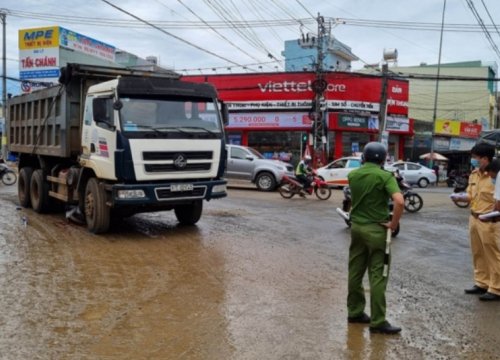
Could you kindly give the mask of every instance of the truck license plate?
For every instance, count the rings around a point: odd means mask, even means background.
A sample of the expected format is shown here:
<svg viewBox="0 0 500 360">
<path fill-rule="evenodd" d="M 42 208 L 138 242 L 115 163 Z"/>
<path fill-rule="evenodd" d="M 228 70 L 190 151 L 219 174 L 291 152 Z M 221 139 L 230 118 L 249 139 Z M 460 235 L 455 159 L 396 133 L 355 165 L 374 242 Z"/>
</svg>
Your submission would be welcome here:
<svg viewBox="0 0 500 360">
<path fill-rule="evenodd" d="M 172 184 L 170 188 L 171 192 L 190 191 L 194 190 L 193 189 L 193 184 Z"/>
</svg>

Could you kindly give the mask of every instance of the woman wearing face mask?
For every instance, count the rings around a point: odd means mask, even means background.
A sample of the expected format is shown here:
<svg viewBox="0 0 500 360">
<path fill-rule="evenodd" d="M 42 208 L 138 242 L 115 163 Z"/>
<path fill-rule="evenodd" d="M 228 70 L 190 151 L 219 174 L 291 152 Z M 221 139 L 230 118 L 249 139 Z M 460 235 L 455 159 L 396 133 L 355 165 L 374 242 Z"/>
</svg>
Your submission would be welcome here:
<svg viewBox="0 0 500 360">
<path fill-rule="evenodd" d="M 493 211 L 495 206 L 494 193 L 494 186 L 486 169 L 489 167 L 495 153 L 495 147 L 484 143 L 481 143 L 474 146 L 471 150 L 471 165 L 474 169 L 469 178 L 469 184 L 467 188 L 467 199 L 470 203 L 471 214 L 469 218 L 469 232 L 474 271 L 474 285 L 470 288 L 465 290 L 465 294 L 478 294 L 481 301 L 500 301 L 500 251 L 498 237 L 500 233 L 500 222 L 495 220 L 487 221 L 481 221 L 478 217 L 483 214 Z"/>
</svg>

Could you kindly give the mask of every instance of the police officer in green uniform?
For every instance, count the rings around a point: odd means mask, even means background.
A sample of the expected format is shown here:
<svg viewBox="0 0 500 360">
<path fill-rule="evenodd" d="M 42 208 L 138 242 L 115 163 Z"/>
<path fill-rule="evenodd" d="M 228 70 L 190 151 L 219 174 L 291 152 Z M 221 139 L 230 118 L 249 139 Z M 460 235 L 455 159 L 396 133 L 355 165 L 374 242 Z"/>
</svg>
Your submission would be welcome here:
<svg viewBox="0 0 500 360">
<path fill-rule="evenodd" d="M 349 323 L 361 323 L 370 324 L 370 333 L 396 334 L 400 332 L 401 328 L 393 326 L 386 320 L 386 303 L 385 294 L 388 277 L 383 275 L 387 228 L 393 230 L 397 228 L 404 206 L 404 200 L 393 174 L 382 168 L 388 153 L 385 148 L 380 142 L 370 142 L 363 149 L 363 166 L 349 173 L 348 179 L 352 197 L 352 206 L 350 214 L 352 224 L 349 257 L 348 295 L 347 302 Z M 370 286 L 371 317 L 364 312 L 366 301 L 362 281 L 367 269 Z M 388 205 L 390 197 L 393 201 L 393 215 L 391 220 Z"/>
</svg>

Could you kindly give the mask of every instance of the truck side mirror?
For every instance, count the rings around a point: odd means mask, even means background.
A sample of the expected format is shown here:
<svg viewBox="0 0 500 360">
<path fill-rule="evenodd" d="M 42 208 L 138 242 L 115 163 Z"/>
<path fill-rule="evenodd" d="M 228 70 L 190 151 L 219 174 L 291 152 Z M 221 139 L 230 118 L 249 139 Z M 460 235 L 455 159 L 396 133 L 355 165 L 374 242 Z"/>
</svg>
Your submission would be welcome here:
<svg viewBox="0 0 500 360">
<path fill-rule="evenodd" d="M 223 102 L 221 100 L 221 109 L 222 113 L 223 125 L 226 126 L 229 124 L 229 114 L 227 105 Z"/>
<path fill-rule="evenodd" d="M 97 123 L 104 123 L 110 127 L 114 127 L 114 121 L 112 112 L 109 111 L 109 106 L 111 99 L 109 98 L 93 98 L 92 108 L 94 121 Z"/>
</svg>

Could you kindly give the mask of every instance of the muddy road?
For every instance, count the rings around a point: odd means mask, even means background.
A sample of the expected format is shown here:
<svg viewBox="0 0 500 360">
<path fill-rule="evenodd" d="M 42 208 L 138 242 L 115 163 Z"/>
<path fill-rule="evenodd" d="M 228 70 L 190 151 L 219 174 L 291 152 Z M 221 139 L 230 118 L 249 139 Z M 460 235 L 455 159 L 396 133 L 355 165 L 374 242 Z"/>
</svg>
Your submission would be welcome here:
<svg viewBox="0 0 500 360">
<path fill-rule="evenodd" d="M 449 201 L 447 189 L 421 190 L 425 207 L 416 214 L 404 214 L 401 233 L 392 241 L 393 260 L 388 291 L 388 320 L 404 328 L 400 336 L 370 335 L 367 326 L 346 324 L 347 261 L 349 231 L 334 210 L 341 203 L 341 191 L 336 191 L 329 201 L 320 201 L 315 198 L 284 200 L 278 194 L 231 188 L 228 198 L 206 203 L 203 217 L 196 227 L 179 227 L 171 212 L 137 215 L 118 224 L 105 236 L 90 235 L 84 227 L 66 222 L 62 214 L 39 215 L 29 210 L 18 208 L 15 187 L 0 187 L 0 359 L 488 359 L 498 358 L 497 348 L 500 331 L 500 303 L 482 303 L 474 295 L 464 295 L 463 289 L 472 285 L 472 270 L 467 231 L 468 210 L 456 207 Z"/>
</svg>

